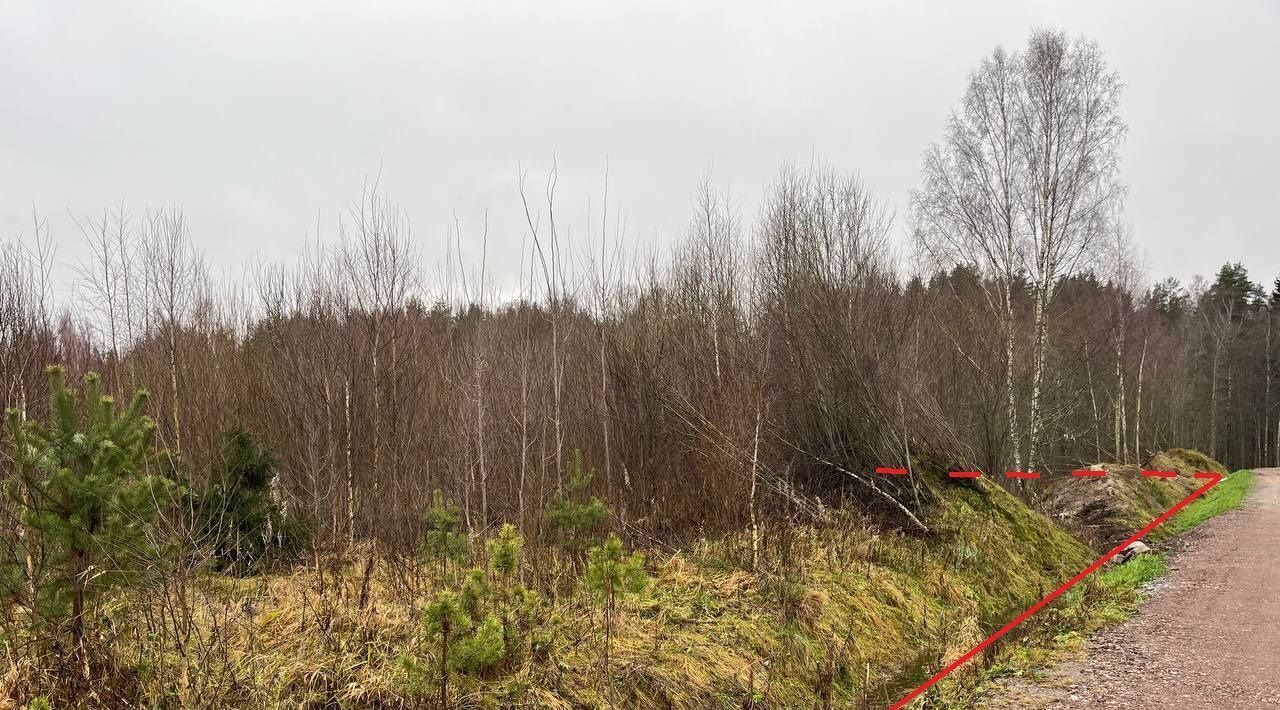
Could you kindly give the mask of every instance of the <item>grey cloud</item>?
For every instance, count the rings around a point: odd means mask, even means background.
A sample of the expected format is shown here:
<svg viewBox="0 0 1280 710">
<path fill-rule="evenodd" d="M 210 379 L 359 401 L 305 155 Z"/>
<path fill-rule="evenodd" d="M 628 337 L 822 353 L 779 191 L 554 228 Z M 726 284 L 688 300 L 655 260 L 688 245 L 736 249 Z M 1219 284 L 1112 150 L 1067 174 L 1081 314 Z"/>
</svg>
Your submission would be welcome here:
<svg viewBox="0 0 1280 710">
<path fill-rule="evenodd" d="M 1209 273 L 1224 259 L 1243 261 L 1259 281 L 1280 273 L 1271 203 L 1280 189 L 1276 66 L 1280 66 L 1280 6 L 1271 2 L 938 2 L 921 3 L 766 2 L 574 3 L 481 2 L 420 4 L 216 3 L 4 4 L 0 33 L 0 236 L 29 230 L 31 203 L 48 215 L 64 261 L 74 262 L 83 247 L 68 214 L 88 215 L 123 199 L 134 209 L 173 203 L 184 205 L 196 239 L 216 267 L 235 268 L 252 255 L 288 259 L 321 217 L 322 236 L 333 236 L 339 211 L 379 169 L 387 192 L 406 207 L 429 260 L 439 261 L 454 213 L 471 236 L 489 211 L 492 260 L 501 280 L 512 281 L 524 228 L 516 186 L 519 166 L 529 169 L 531 190 L 539 191 L 553 155 L 560 165 L 559 221 L 583 233 L 589 203 L 598 211 L 607 160 L 613 211 L 625 213 L 629 241 L 660 246 L 684 232 L 691 191 L 707 166 L 739 195 L 749 218 L 762 186 L 784 161 L 806 162 L 815 154 L 843 169 L 854 170 L 902 215 L 917 179 L 920 153 L 936 137 L 972 66 L 996 45 L 1017 46 L 1036 25 L 1056 27 L 1097 38 L 1126 82 L 1128 215 L 1155 275 Z"/>
</svg>

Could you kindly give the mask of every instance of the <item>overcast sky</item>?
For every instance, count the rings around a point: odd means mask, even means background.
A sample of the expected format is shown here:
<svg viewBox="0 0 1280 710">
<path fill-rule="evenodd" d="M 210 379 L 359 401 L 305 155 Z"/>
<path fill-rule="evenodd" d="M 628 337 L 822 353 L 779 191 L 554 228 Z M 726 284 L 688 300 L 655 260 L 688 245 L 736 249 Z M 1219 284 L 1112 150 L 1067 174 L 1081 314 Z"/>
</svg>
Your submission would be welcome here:
<svg viewBox="0 0 1280 710">
<path fill-rule="evenodd" d="M 500 2 L 485 0 L 404 3 L 238 2 L 0 2 L 0 241 L 29 231 L 32 203 L 47 217 L 63 264 L 74 264 L 85 248 L 70 215 L 88 216 L 122 200 L 136 213 L 158 205 L 181 204 L 196 240 L 212 265 L 235 273 L 252 258 L 290 259 L 320 224 L 321 238 L 333 238 L 339 212 L 380 169 L 385 193 L 405 206 L 428 263 L 440 262 L 455 213 L 465 236 L 477 236 L 489 210 L 491 262 L 501 281 L 513 281 L 524 230 L 516 184 L 520 165 L 538 194 L 554 155 L 560 167 L 557 220 L 581 235 L 591 205 L 597 220 L 607 163 L 611 208 L 625 217 L 627 243 L 663 245 L 686 230 L 693 188 L 710 165 L 716 182 L 730 185 L 751 218 L 762 187 L 785 161 L 807 164 L 815 154 L 842 170 L 855 171 L 902 216 L 918 177 L 921 152 L 938 137 L 972 67 L 996 46 L 1018 47 L 1036 26 L 1094 37 L 1127 85 L 1122 111 L 1130 126 L 1122 167 L 1131 191 L 1127 213 L 1154 276 L 1209 274 L 1224 260 L 1243 261 L 1255 279 L 1269 284 L 1280 272 L 1276 202 L 1280 195 L 1280 2 L 1261 1 L 881 2 Z"/>
</svg>

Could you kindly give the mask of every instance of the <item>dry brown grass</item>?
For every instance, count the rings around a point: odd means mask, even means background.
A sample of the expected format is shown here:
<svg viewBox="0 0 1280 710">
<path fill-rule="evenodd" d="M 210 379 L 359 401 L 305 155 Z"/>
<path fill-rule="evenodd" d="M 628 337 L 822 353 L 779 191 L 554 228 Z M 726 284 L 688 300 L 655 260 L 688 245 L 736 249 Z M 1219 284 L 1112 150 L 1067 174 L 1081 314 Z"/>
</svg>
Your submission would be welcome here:
<svg viewBox="0 0 1280 710">
<path fill-rule="evenodd" d="M 948 487 L 930 518 L 934 532 L 925 538 L 883 530 L 856 516 L 844 516 L 821 528 L 768 529 L 761 570 L 745 569 L 749 541 L 744 534 L 703 541 L 680 553 L 650 556 L 651 588 L 620 606 L 609 667 L 603 667 L 601 614 L 576 578 L 577 565 L 554 551 L 535 549 L 521 576 L 544 595 L 540 624 L 545 640 L 536 654 L 525 650 L 493 671 L 477 675 L 456 674 L 450 684 L 453 707 L 607 707 L 672 708 L 809 706 L 819 701 L 854 707 L 866 695 L 879 699 L 909 680 L 915 658 L 932 662 L 954 658 L 982 637 L 983 629 L 1038 598 L 1041 590 L 1080 568 L 1088 555 L 1085 547 L 994 484 L 984 482 Z M 435 648 L 421 627 L 422 610 L 444 583 L 422 569 L 366 547 L 321 559 L 322 576 L 313 564 L 250 579 L 203 574 L 188 588 L 195 632 L 181 649 L 151 637 L 138 622 L 140 605 L 157 602 L 139 597 L 120 601 L 120 618 L 135 625 L 118 633 L 110 651 L 122 668 L 141 668 L 133 701 L 142 706 L 432 708 L 433 683 L 414 683 L 398 660 L 406 653 L 433 669 Z M 51 683 L 27 665 L 11 663 L 0 694 L 21 703 Z"/>
</svg>

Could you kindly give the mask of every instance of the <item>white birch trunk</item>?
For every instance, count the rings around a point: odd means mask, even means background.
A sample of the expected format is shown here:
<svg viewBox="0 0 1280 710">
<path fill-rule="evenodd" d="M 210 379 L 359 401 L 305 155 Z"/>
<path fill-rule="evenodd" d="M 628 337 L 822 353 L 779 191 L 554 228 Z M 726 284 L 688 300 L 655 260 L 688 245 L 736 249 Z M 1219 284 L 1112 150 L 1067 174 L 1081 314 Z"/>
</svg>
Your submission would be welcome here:
<svg viewBox="0 0 1280 710">
<path fill-rule="evenodd" d="M 354 479 L 352 422 L 351 407 L 351 382 L 348 376 L 344 381 L 344 406 L 345 444 L 346 502 L 347 530 L 347 539 L 348 545 L 354 544 L 355 530 L 355 511 L 356 505 Z"/>
</svg>

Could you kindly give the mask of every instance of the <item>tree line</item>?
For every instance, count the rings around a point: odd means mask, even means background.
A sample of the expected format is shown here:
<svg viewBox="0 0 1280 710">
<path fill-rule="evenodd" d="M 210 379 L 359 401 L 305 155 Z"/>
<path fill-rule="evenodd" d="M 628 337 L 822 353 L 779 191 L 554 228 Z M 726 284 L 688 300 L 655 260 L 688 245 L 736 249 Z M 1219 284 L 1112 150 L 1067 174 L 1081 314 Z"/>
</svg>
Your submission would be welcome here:
<svg viewBox="0 0 1280 710">
<path fill-rule="evenodd" d="M 48 225 L 36 216 L 30 235 L 4 243 L 0 259 L 0 404 L 28 420 L 51 415 L 44 366 L 61 364 L 72 384 L 97 371 L 96 386 L 122 403 L 142 388 L 164 457 L 146 464 L 198 492 L 224 484 L 228 457 L 243 455 L 245 431 L 273 458 L 270 494 L 285 518 L 304 522 L 318 544 L 342 545 L 368 539 L 406 548 L 420 542 L 433 490 L 458 503 L 463 528 L 478 535 L 511 521 L 532 541 L 553 534 L 545 513 L 590 471 L 585 487 L 608 504 L 608 526 L 638 545 L 659 545 L 719 530 L 748 530 L 754 551 L 771 520 L 821 517 L 831 505 L 856 505 L 908 527 L 921 527 L 927 489 L 872 474 L 878 465 L 1059 471 L 1096 461 L 1142 463 L 1150 452 L 1173 446 L 1197 447 L 1234 468 L 1280 462 L 1276 340 L 1280 278 L 1269 293 L 1240 264 L 1227 263 L 1209 280 L 1149 282 L 1123 214 L 1121 84 L 1094 43 L 1039 31 L 1018 52 L 995 51 L 975 69 L 938 142 L 925 151 L 920 185 L 904 223 L 855 175 L 822 163 L 782 167 L 750 220 L 710 176 L 697 188 L 688 229 L 664 256 L 627 253 L 619 224 L 604 219 L 573 239 L 557 214 L 554 170 L 542 190 L 519 183 L 526 219 L 519 293 L 499 298 L 483 265 L 463 263 L 453 247 L 441 278 L 431 279 L 406 211 L 369 183 L 338 220 L 336 240 L 314 244 L 294 262 L 255 266 L 237 280 L 213 276 L 179 207 L 134 213 L 122 205 L 78 222 L 90 254 L 74 269 L 74 302 L 59 301 Z M 891 236 L 901 226 L 911 234 L 911 259 L 894 258 Z M 5 526 L 13 550 L 22 526 Z M 12 479 L 15 462 L 5 458 L 0 473 Z"/>
</svg>

